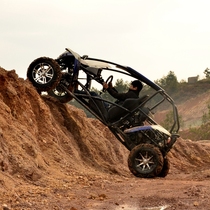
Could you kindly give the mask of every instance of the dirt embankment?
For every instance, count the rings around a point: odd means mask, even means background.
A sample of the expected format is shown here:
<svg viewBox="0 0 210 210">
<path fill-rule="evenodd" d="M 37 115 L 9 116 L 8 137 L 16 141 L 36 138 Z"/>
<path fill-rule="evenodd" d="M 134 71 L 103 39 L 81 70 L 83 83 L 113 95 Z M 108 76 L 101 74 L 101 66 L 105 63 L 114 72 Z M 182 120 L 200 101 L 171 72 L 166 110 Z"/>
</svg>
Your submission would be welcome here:
<svg viewBox="0 0 210 210">
<path fill-rule="evenodd" d="M 154 207 L 165 209 L 208 209 L 210 195 L 210 147 L 206 142 L 198 143 L 187 140 L 179 139 L 170 153 L 171 168 L 169 174 L 166 178 L 144 179 L 133 177 L 127 168 L 127 157 L 129 153 L 114 137 L 105 126 L 96 120 L 86 118 L 84 112 L 68 104 L 62 104 L 51 98 L 45 96 L 41 97 L 29 82 L 18 77 L 14 71 L 6 71 L 0 67 L 0 209 L 57 209 L 61 210 L 102 209 L 134 209 L 148 209 Z"/>
</svg>

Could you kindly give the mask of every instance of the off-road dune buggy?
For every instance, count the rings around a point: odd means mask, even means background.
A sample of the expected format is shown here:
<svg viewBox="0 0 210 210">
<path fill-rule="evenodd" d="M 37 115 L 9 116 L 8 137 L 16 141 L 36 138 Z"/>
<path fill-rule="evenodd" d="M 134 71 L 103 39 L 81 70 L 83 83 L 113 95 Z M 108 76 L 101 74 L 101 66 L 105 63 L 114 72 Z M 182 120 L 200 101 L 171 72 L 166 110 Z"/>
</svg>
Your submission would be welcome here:
<svg viewBox="0 0 210 210">
<path fill-rule="evenodd" d="M 70 49 L 66 47 L 66 51 L 56 59 L 45 57 L 41 57 L 34 60 L 29 66 L 27 72 L 27 77 L 40 94 L 44 92 L 56 98 L 62 103 L 66 103 L 74 99 L 105 125 L 107 126 L 114 135 L 130 152 L 128 159 L 128 166 L 130 170 L 135 176 L 144 178 L 153 177 L 164 177 L 169 173 L 170 163 L 167 155 L 179 136 L 178 134 L 179 128 L 179 122 L 177 109 L 172 98 L 160 87 L 154 83 L 137 71 L 129 67 L 108 61 L 89 57 L 87 55 L 81 56 Z M 138 99 L 126 99 L 123 104 L 119 105 L 110 100 L 98 95 L 92 94 L 92 87 L 94 83 L 96 87 L 104 82 L 105 77 L 107 83 L 118 78 L 128 82 L 138 79 L 144 84 L 145 91 L 142 90 Z M 104 106 L 108 104 L 108 108 Z"/>
</svg>

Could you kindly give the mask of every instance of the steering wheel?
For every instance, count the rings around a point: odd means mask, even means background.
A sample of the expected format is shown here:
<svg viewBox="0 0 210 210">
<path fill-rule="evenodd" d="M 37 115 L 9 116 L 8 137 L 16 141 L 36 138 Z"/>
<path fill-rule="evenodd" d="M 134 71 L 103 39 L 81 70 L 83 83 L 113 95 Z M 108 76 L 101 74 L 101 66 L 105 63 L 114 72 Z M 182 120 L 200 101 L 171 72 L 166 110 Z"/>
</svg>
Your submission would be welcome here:
<svg viewBox="0 0 210 210">
<path fill-rule="evenodd" d="M 108 84 L 108 83 L 113 81 L 113 75 L 110 75 L 106 80 L 105 82 Z M 106 89 L 104 88 L 101 90 L 104 92 L 106 92 Z"/>
</svg>

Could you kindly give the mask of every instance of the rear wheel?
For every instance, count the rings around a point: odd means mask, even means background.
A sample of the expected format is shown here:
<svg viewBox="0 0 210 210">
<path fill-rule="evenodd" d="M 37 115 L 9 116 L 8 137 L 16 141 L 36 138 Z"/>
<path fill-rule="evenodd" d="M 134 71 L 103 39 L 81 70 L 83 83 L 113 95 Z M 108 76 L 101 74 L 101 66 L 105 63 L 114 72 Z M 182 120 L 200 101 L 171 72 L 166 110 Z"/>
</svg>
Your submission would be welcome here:
<svg viewBox="0 0 210 210">
<path fill-rule="evenodd" d="M 164 160 L 163 167 L 161 171 L 158 175 L 158 177 L 166 177 L 170 169 L 170 162 L 167 156 L 164 158 Z"/>
<path fill-rule="evenodd" d="M 128 166 L 130 170 L 135 176 L 143 178 L 150 178 L 158 176 L 158 175 L 161 171 L 163 167 L 163 157 L 161 152 L 158 147 L 153 146 L 155 145 L 147 144 L 139 144 L 131 150 L 131 151 L 128 158 Z"/>
<path fill-rule="evenodd" d="M 58 84 L 61 78 L 61 72 L 59 64 L 53 59 L 46 57 L 40 57 L 33 61 L 29 66 L 27 72 L 27 77 L 29 80 L 38 91 L 48 91 L 54 89 Z"/>
</svg>

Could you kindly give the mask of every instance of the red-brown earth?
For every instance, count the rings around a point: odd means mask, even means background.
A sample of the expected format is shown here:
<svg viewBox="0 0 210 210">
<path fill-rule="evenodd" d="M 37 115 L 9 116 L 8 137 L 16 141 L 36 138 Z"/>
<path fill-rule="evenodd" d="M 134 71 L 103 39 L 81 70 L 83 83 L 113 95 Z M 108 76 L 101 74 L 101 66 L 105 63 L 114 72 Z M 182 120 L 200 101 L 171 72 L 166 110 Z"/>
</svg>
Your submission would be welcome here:
<svg viewBox="0 0 210 210">
<path fill-rule="evenodd" d="M 171 167 L 168 175 L 164 178 L 145 179 L 134 177 L 130 172 L 127 166 L 127 159 L 129 152 L 115 138 L 104 125 L 95 119 L 87 118 L 83 111 L 68 104 L 62 104 L 55 100 L 46 96 L 40 96 L 29 81 L 19 78 L 15 71 L 7 71 L 0 67 L 0 209 L 8 210 L 24 210 L 28 209 L 39 210 L 133 210 L 165 209 L 172 210 L 201 209 L 206 210 L 210 209 L 210 145 L 208 140 L 196 142 L 180 137 L 173 148 L 169 153 Z M 195 118 L 195 110 L 189 107 L 193 103 L 188 103 L 186 111 L 183 105 L 178 107 L 186 120 L 188 115 L 183 114 L 190 110 Z M 196 108 L 199 109 L 199 103 Z"/>
</svg>

